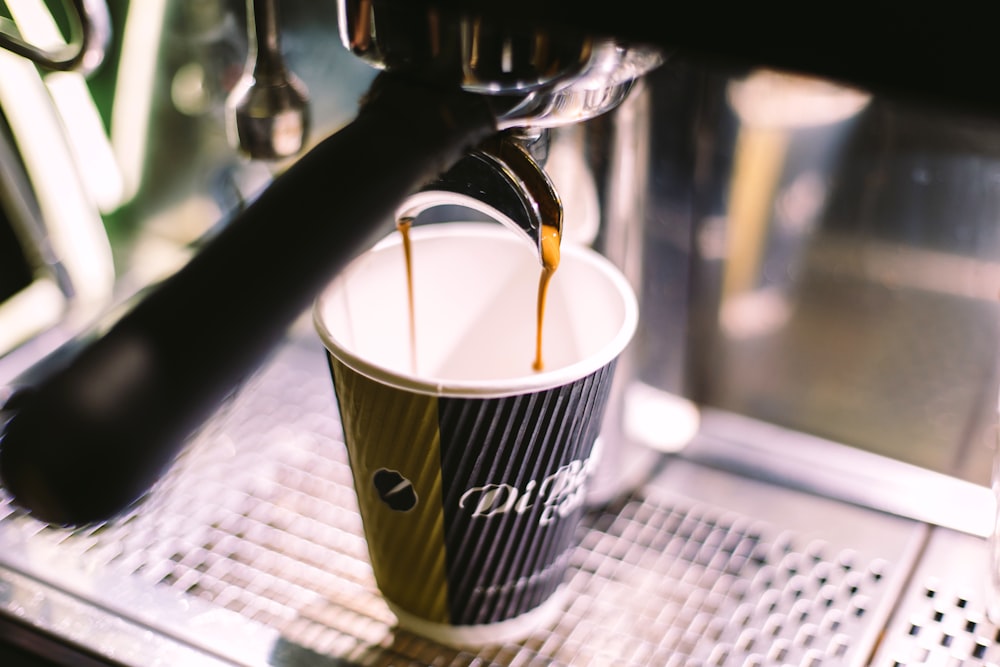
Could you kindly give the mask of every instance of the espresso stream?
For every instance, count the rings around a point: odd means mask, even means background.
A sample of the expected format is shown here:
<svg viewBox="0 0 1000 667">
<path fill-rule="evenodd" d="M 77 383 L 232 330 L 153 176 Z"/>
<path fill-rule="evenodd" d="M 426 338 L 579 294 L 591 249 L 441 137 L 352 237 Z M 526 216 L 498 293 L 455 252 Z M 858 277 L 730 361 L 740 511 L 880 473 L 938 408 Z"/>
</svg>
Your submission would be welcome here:
<svg viewBox="0 0 1000 667">
<path fill-rule="evenodd" d="M 560 262 L 561 233 L 559 227 L 552 225 L 543 225 L 541 233 L 541 250 L 542 270 L 540 275 L 537 302 L 536 349 L 535 359 L 532 366 L 535 371 L 540 371 L 544 369 L 543 354 L 543 328 L 545 309 L 549 284 Z"/>
<path fill-rule="evenodd" d="M 560 261 L 561 231 L 559 227 L 554 225 L 543 225 L 541 233 L 541 252 L 542 268 L 540 276 L 537 297 L 536 347 L 535 358 L 532 364 L 533 370 L 540 371 L 544 370 L 543 351 L 543 334 L 545 309 L 550 281 L 558 267 Z M 397 228 L 401 235 L 404 252 L 407 284 L 407 294 L 409 310 L 409 327 L 411 371 L 415 374 L 417 369 L 415 313 L 412 268 L 412 249 L 409 232 L 412 226 L 412 218 L 401 218 L 397 223 Z"/>
<path fill-rule="evenodd" d="M 409 231 L 412 225 L 412 218 L 401 218 L 397 223 L 397 228 L 401 235 L 405 259 L 409 322 L 410 354 L 411 373 L 417 374 L 415 314 L 412 272 L 412 249 Z"/>
</svg>

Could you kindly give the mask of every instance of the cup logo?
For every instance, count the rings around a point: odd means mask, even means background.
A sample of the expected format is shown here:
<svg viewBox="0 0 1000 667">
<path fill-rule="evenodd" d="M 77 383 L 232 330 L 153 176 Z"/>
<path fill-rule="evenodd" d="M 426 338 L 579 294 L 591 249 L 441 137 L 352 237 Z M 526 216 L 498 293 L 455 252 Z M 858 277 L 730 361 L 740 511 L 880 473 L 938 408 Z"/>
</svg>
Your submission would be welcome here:
<svg viewBox="0 0 1000 667">
<path fill-rule="evenodd" d="M 418 498 L 411 481 L 397 471 L 383 468 L 374 473 L 372 480 L 380 499 L 393 511 L 406 512 L 414 508 L 418 502 Z"/>
<path fill-rule="evenodd" d="M 592 470 L 589 459 L 584 461 L 575 460 L 563 466 L 541 480 L 529 480 L 521 490 L 510 484 L 492 484 L 469 488 L 460 498 L 458 507 L 470 510 L 473 517 L 488 517 L 510 513 L 521 515 L 541 504 L 541 511 L 537 523 L 542 526 L 550 524 L 558 517 L 568 515 L 583 504 L 586 496 L 586 481 Z"/>
</svg>

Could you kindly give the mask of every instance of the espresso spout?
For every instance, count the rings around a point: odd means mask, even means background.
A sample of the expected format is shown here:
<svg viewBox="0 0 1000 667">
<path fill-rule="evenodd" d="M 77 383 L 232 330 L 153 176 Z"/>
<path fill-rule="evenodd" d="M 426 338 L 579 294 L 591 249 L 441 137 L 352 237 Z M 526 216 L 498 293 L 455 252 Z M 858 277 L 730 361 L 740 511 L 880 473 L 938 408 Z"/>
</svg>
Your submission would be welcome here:
<svg viewBox="0 0 1000 667">
<path fill-rule="evenodd" d="M 492 137 L 478 146 L 441 176 L 404 201 L 397 210 L 396 219 L 415 219 L 424 211 L 436 206 L 455 205 L 478 211 L 499 222 L 526 240 L 542 259 L 542 227 L 553 227 L 561 232 L 563 206 L 555 187 L 543 168 L 534 157 L 520 133 L 508 131 Z"/>
</svg>

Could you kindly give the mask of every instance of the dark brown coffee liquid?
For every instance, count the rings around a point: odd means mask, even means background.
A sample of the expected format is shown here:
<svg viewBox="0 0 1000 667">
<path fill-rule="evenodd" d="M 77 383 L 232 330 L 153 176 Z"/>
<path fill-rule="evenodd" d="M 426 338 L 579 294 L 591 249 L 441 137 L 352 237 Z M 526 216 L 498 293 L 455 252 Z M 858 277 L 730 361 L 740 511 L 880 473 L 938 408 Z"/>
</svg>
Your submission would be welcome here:
<svg viewBox="0 0 1000 667">
<path fill-rule="evenodd" d="M 537 297 L 536 350 L 532 368 L 536 371 L 544 370 L 543 351 L 543 331 L 545 309 L 549 284 L 560 262 L 561 232 L 559 227 L 552 225 L 543 225 L 541 235 L 541 252 L 542 266 Z M 417 368 L 414 293 L 412 271 L 412 247 L 409 233 L 412 226 L 412 218 L 401 218 L 396 225 L 401 235 L 405 259 L 408 304 L 409 308 L 409 328 L 411 369 L 414 374 Z"/>
<path fill-rule="evenodd" d="M 409 332 L 411 372 L 417 373 L 416 346 L 415 310 L 414 303 L 414 293 L 412 273 L 412 252 L 411 241 L 409 233 L 412 225 L 412 218 L 401 218 L 397 223 L 397 228 L 401 235 L 405 258 L 408 306 L 409 306 Z"/>
<path fill-rule="evenodd" d="M 537 302 L 536 352 L 532 367 L 536 371 L 544 370 L 543 353 L 543 330 L 545 309 L 549 284 L 560 262 L 561 233 L 559 227 L 552 225 L 543 225 L 541 235 L 541 248 L 542 270 L 540 275 Z"/>
</svg>

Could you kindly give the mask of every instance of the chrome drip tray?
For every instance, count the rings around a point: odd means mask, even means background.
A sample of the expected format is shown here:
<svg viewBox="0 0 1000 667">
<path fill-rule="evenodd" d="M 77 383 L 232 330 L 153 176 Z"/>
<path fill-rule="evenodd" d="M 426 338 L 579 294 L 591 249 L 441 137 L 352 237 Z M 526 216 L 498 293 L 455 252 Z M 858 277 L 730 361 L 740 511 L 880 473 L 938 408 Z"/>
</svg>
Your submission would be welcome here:
<svg viewBox="0 0 1000 667">
<path fill-rule="evenodd" d="M 668 460 L 657 477 L 634 493 L 588 513 L 573 554 L 562 615 L 554 627 L 543 627 L 523 643 L 491 647 L 477 652 L 453 650 L 395 629 L 394 618 L 374 586 L 322 349 L 307 336 L 288 345 L 196 437 L 168 476 L 132 514 L 105 526 L 71 532 L 49 528 L 19 514 L 4 497 L 0 502 L 0 634 L 33 633 L 124 665 L 533 665 L 800 665 L 809 666 L 880 664 L 917 664 L 907 646 L 934 633 L 905 606 L 927 608 L 926 598 L 907 587 L 931 531 L 926 524 L 769 484 L 679 459 Z M 968 639 L 955 629 L 948 656 L 964 650 L 971 664 L 985 664 L 1000 653 L 996 630 L 979 611 Z M 985 551 L 984 540 L 961 535 L 970 549 Z M 944 578 L 935 585 L 941 596 L 951 570 L 944 559 Z M 967 595 L 966 607 L 984 604 Z"/>
</svg>

